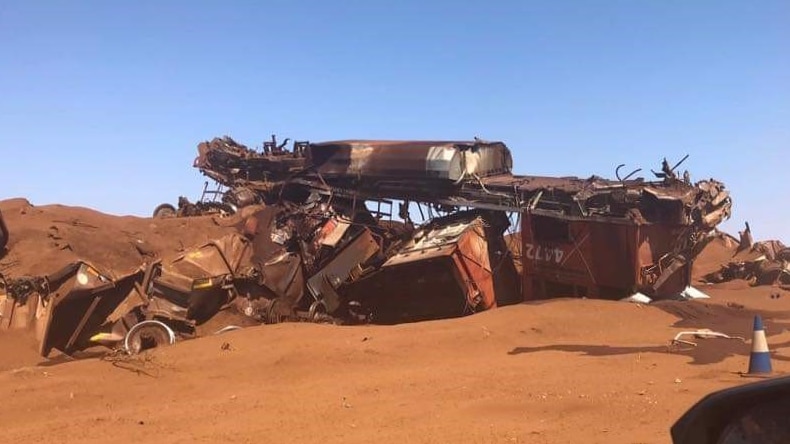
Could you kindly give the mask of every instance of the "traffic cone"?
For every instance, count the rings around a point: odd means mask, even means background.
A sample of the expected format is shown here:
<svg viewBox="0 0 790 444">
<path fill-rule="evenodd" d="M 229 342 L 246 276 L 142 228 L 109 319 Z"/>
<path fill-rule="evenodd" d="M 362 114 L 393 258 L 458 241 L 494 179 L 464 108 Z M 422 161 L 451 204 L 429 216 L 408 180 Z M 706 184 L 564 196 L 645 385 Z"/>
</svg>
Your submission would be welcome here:
<svg viewBox="0 0 790 444">
<path fill-rule="evenodd" d="M 772 373 L 772 369 L 769 350 L 761 317 L 756 314 L 754 321 L 752 347 L 747 375 L 766 375 Z"/>
</svg>

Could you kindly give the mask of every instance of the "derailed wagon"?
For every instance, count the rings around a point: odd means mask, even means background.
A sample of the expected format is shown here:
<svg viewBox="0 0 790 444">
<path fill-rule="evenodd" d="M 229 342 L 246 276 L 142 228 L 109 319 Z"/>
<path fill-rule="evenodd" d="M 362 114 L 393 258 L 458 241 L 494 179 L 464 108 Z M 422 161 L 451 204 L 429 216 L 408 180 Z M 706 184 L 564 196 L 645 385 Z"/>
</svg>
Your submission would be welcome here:
<svg viewBox="0 0 790 444">
<path fill-rule="evenodd" d="M 348 287 L 346 294 L 348 299 L 370 310 L 371 319 L 379 323 L 393 323 L 455 317 L 520 302 L 519 277 L 502 235 L 510 224 L 502 213 L 487 211 L 466 211 L 432 221 L 424 226 L 377 270 Z"/>
<path fill-rule="evenodd" d="M 666 162 L 656 181 L 512 176 L 512 155 L 503 142 L 469 141 L 380 141 L 358 140 L 319 143 L 295 142 L 291 150 L 273 140 L 261 153 L 225 137 L 200 144 L 194 166 L 226 188 L 229 196 L 246 196 L 237 236 L 199 247 L 174 260 L 149 263 L 130 273 L 97 272 L 93 287 L 42 285 L 43 299 L 52 299 L 41 350 L 45 355 L 54 348 L 68 354 L 98 343 L 132 351 L 206 333 L 218 313 L 231 313 L 239 322 L 272 323 L 287 321 L 396 323 L 461 316 L 525 300 L 558 296 L 620 298 L 638 291 L 657 298 L 673 297 L 690 283 L 690 265 L 712 229 L 730 214 L 731 201 L 723 185 L 711 179 L 693 184 L 686 178 L 680 180 Z M 503 233 L 520 227 L 523 274 L 519 277 Z M 521 222 L 514 227 L 509 214 Z M 23 300 L 18 291 L 11 299 Z"/>
<path fill-rule="evenodd" d="M 239 232 L 194 248 L 171 260 L 157 260 L 130 272 L 115 272 L 84 262 L 73 263 L 51 276 L 10 280 L 0 289 L 9 308 L 24 307 L 6 311 L 10 326 L 39 329 L 42 355 L 47 356 L 54 350 L 69 354 L 98 345 L 121 349 L 130 353 L 211 332 L 228 326 L 291 321 L 327 322 L 345 324 L 374 322 L 391 323 L 460 316 L 519 301 L 518 278 L 502 236 L 509 223 L 499 212 L 470 211 L 435 220 L 418 229 L 377 221 L 365 207 L 353 209 L 349 201 L 326 202 L 319 199 L 288 207 L 271 206 L 258 208 L 243 220 Z M 217 325 L 213 319 L 222 312 L 226 325 Z"/>
<path fill-rule="evenodd" d="M 398 212 L 402 219 L 410 223 L 409 205 L 415 204 L 447 214 L 473 208 L 521 214 L 521 249 L 523 256 L 523 299 L 568 296 L 619 298 L 638 292 L 654 297 L 672 297 L 690 285 L 691 264 L 706 240 L 707 234 L 730 215 L 731 199 L 723 184 L 712 179 L 692 184 L 685 173 L 681 179 L 665 159 L 653 182 L 642 179 L 605 180 L 594 176 L 587 179 L 571 177 L 559 178 L 511 175 L 512 158 L 509 149 L 501 142 L 472 141 L 385 141 L 353 140 L 302 145 L 298 152 L 305 166 L 301 171 L 291 170 L 289 177 L 261 174 L 259 158 L 272 157 L 249 149 L 226 151 L 213 141 L 210 146 L 219 150 L 234 167 L 232 174 L 199 159 L 223 157 L 219 153 L 203 150 L 195 164 L 206 174 L 226 185 L 256 188 L 267 202 L 307 193 L 317 193 L 330 198 L 343 197 L 358 205 L 385 200 L 400 201 L 408 210 Z M 243 178 L 265 176 L 266 180 Z"/>
<path fill-rule="evenodd" d="M 608 181 L 596 178 L 584 180 L 544 178 L 533 178 L 519 185 L 520 192 L 530 197 L 529 206 L 523 214 L 521 228 L 522 254 L 525 300 L 546 298 L 558 295 L 598 298 L 619 299 L 638 292 L 656 298 L 666 298 L 678 295 L 691 284 L 691 267 L 694 259 L 707 241 L 709 233 L 730 214 L 730 197 L 722 184 L 712 180 L 699 182 L 695 187 L 672 177 L 657 183 Z"/>
</svg>

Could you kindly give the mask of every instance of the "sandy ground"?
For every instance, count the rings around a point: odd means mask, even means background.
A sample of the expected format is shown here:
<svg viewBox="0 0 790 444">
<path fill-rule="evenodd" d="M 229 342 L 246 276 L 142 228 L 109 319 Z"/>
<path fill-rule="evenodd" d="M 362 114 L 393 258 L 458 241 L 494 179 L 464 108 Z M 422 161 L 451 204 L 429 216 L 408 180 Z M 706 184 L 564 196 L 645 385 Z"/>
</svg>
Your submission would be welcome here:
<svg viewBox="0 0 790 444">
<path fill-rule="evenodd" d="M 507 307 L 460 319 L 391 326 L 342 327 L 308 324 L 261 326 L 185 342 L 130 358 L 97 357 L 68 362 L 61 358 L 43 362 L 36 354 L 34 340 L 23 332 L 0 332 L 0 442 L 103 443 L 107 442 L 168 443 L 216 442 L 427 443 L 668 443 L 670 425 L 690 406 L 710 391 L 750 382 L 738 374 L 747 369 L 753 314 L 764 315 L 776 373 L 790 372 L 790 293 L 734 282 L 701 288 L 713 297 L 703 302 L 662 302 L 647 306 L 611 301 L 563 299 Z M 748 338 L 747 342 L 719 339 L 699 340 L 699 346 L 670 351 L 668 342 L 677 332 L 704 327 Z M 159 250 L 178 249 L 176 240 L 157 238 L 171 228 L 151 228 L 152 220 L 131 218 L 140 225 L 134 234 Z M 33 270 L 31 251 L 12 246 L 0 264 L 15 260 L 14 270 Z M 218 226 L 213 221 L 172 221 L 168 224 L 195 224 L 175 230 L 185 237 L 204 235 L 201 225 Z M 13 235 L 22 215 L 7 217 Z M 88 212 L 69 209 L 86 222 Z M 726 249 L 714 254 L 722 261 L 730 251 Z M 46 229 L 45 215 L 35 218 Z M 63 209 L 44 208 L 57 214 Z"/>
</svg>

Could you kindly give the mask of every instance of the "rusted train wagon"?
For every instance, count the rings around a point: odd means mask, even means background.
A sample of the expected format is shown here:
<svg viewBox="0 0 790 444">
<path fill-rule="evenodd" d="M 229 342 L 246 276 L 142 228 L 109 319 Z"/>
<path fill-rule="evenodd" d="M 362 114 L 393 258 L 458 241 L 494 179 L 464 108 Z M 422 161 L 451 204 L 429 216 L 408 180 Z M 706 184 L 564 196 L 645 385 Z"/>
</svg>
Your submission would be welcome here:
<svg viewBox="0 0 790 444">
<path fill-rule="evenodd" d="M 305 161 L 304 169 L 284 179 L 284 184 L 301 192 L 283 195 L 304 196 L 306 190 L 334 198 L 340 197 L 353 201 L 390 199 L 430 204 L 442 210 L 470 208 L 522 213 L 523 294 L 525 300 L 562 296 L 622 298 L 638 291 L 652 297 L 673 297 L 690 284 L 690 265 L 700 244 L 708 233 L 730 215 L 731 201 L 723 184 L 712 179 L 692 184 L 687 174 L 679 178 L 666 159 L 652 182 L 641 178 L 629 179 L 636 171 L 622 179 L 522 176 L 512 175 L 512 154 L 503 142 L 475 141 L 423 141 L 347 140 L 306 144 L 292 153 Z M 251 160 L 275 155 L 233 151 L 223 145 L 211 146 L 218 153 L 201 153 L 202 157 L 219 159 L 232 158 L 234 162 L 203 163 L 200 170 L 228 186 L 244 185 L 256 190 L 264 190 L 259 177 L 275 178 L 265 163 Z M 256 172 L 259 164 L 266 174 Z M 292 155 L 280 151 L 277 156 Z"/>
<path fill-rule="evenodd" d="M 681 262 L 671 254 L 675 239 L 683 235 L 685 227 L 678 225 L 656 224 L 637 224 L 627 220 L 619 221 L 558 217 L 527 212 L 523 214 L 521 230 L 523 271 L 523 292 L 525 301 L 553 297 L 581 297 L 617 299 L 639 292 L 649 295 L 667 295 L 678 294 L 690 284 L 690 262 Z"/>
</svg>

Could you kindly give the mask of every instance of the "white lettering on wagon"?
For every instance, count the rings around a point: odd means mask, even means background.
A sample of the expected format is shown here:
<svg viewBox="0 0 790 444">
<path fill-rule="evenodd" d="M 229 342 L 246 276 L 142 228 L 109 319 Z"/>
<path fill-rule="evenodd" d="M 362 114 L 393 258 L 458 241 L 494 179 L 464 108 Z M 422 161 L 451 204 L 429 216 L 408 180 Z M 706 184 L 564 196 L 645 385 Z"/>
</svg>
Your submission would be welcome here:
<svg viewBox="0 0 790 444">
<path fill-rule="evenodd" d="M 554 248 L 527 243 L 525 246 L 525 250 L 524 254 L 527 259 L 531 260 L 549 262 L 553 262 L 557 264 L 561 263 L 564 256 L 564 252 L 561 248 L 555 247 Z"/>
</svg>

